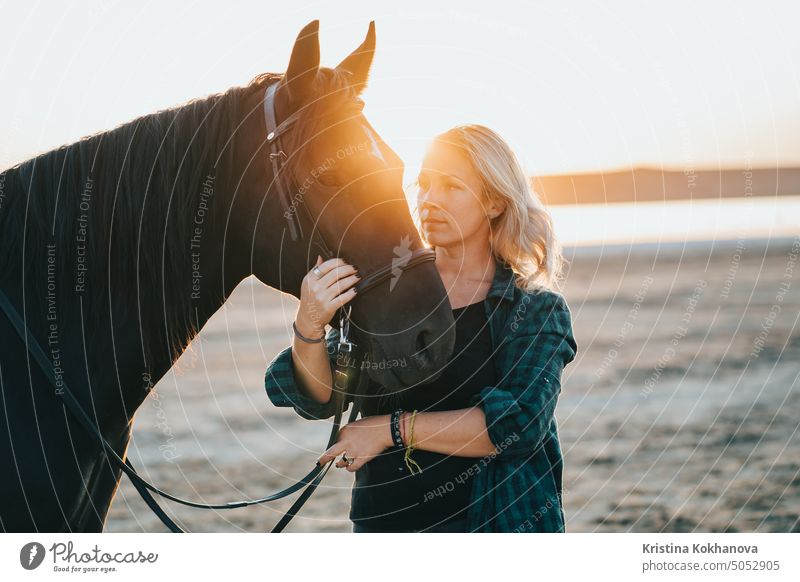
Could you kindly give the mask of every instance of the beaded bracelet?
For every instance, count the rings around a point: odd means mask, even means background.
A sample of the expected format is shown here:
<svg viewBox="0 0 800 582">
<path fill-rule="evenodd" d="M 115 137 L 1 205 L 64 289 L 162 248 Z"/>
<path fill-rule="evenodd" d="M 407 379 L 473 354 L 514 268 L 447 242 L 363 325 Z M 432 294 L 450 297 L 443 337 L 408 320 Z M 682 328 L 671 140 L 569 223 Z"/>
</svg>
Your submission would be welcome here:
<svg viewBox="0 0 800 582">
<path fill-rule="evenodd" d="M 408 413 L 404 411 L 400 417 L 399 423 L 401 431 L 401 440 L 405 445 L 407 432 L 406 421 Z"/>
<path fill-rule="evenodd" d="M 404 445 L 401 434 L 399 426 L 399 419 L 401 415 L 404 411 L 402 409 L 398 409 L 391 413 L 391 422 L 390 429 L 393 442 L 395 446 L 402 448 Z"/>
</svg>

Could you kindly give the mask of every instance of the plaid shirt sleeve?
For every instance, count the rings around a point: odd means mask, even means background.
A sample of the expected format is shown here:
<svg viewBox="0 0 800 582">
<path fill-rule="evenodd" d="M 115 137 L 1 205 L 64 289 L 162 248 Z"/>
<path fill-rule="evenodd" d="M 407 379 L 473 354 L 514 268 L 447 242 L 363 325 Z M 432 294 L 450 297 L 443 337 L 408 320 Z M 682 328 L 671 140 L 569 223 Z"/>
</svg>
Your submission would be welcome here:
<svg viewBox="0 0 800 582">
<path fill-rule="evenodd" d="M 275 406 L 282 407 L 292 406 L 298 415 L 309 420 L 321 420 L 329 418 L 335 415 L 335 399 L 331 397 L 327 403 L 320 403 L 299 389 L 295 374 L 294 363 L 292 359 L 292 346 L 288 346 L 277 355 L 268 365 L 265 375 L 265 386 L 268 397 Z M 336 349 L 339 339 L 339 329 L 334 327 L 328 333 L 326 337 L 327 352 L 331 362 L 332 370 L 335 363 Z"/>
<path fill-rule="evenodd" d="M 550 290 L 528 295 L 531 305 L 517 317 L 512 317 L 497 353 L 498 383 L 494 386 L 488 386 L 471 398 L 471 405 L 480 407 L 485 413 L 488 437 L 496 445 L 496 460 L 511 461 L 529 457 L 542 443 L 553 419 L 558 396 L 561 388 L 561 374 L 564 367 L 574 359 L 577 349 L 572 330 L 571 314 L 563 296 Z"/>
</svg>

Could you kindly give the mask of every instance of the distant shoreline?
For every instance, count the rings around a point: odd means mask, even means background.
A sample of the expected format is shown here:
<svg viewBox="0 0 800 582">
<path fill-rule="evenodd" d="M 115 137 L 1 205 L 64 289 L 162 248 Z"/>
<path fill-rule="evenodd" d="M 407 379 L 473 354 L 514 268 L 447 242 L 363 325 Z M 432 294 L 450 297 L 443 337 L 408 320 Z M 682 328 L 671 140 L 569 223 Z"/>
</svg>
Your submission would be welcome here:
<svg viewBox="0 0 800 582">
<path fill-rule="evenodd" d="M 552 205 L 548 208 L 553 218 L 557 234 L 563 246 L 596 246 L 604 244 L 657 243 L 682 243 L 686 241 L 704 241 L 732 239 L 749 239 L 791 237 L 800 232 L 800 195 L 783 196 L 716 199 L 701 199 L 599 204 Z"/>
<path fill-rule="evenodd" d="M 583 204 L 602 204 L 632 202 L 657 202 L 682 200 L 725 199 L 740 197 L 779 197 L 797 194 L 800 190 L 800 167 L 778 167 L 698 168 L 688 164 L 685 169 L 638 167 L 610 171 L 534 176 L 530 178 L 531 185 L 547 205 L 579 206 Z"/>
<path fill-rule="evenodd" d="M 563 245 L 563 253 L 568 258 L 585 258 L 602 256 L 619 256 L 629 254 L 650 254 L 679 255 L 683 252 L 698 250 L 707 250 L 713 247 L 713 251 L 724 252 L 735 250 L 740 243 L 750 249 L 754 248 L 765 249 L 771 248 L 780 249 L 791 247 L 796 238 L 800 238 L 800 232 L 794 236 L 789 236 L 715 239 L 703 239 L 680 241 L 644 242 L 596 244 L 597 243 Z"/>
</svg>

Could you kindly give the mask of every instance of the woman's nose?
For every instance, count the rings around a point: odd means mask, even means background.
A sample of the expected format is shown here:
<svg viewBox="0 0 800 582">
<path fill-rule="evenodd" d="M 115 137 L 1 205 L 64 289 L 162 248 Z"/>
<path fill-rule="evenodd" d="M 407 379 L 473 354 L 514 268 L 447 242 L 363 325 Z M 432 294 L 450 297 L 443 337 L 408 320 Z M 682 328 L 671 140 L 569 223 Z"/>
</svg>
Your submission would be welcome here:
<svg viewBox="0 0 800 582">
<path fill-rule="evenodd" d="M 437 209 L 441 210 L 443 205 L 436 201 L 435 198 L 427 194 L 426 196 L 418 198 L 418 205 L 420 212 L 423 217 L 428 214 L 433 210 Z"/>
</svg>

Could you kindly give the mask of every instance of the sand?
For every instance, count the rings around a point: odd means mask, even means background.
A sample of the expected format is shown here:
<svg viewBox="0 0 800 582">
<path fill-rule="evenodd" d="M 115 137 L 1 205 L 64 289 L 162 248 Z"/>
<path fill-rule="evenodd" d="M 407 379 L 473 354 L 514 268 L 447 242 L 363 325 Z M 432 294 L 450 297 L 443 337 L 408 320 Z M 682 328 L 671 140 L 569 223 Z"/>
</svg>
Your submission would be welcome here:
<svg viewBox="0 0 800 582">
<path fill-rule="evenodd" d="M 800 532 L 800 275 L 799 238 L 766 240 L 745 239 L 722 242 L 565 249 L 570 263 L 564 293 L 571 308 L 579 353 L 564 372 L 562 392 L 556 412 L 565 460 L 564 504 L 568 532 Z M 292 409 L 274 407 L 266 397 L 262 381 L 267 363 L 289 343 L 297 300 L 250 280 L 243 282 L 221 311 L 214 316 L 171 372 L 157 384 L 157 397 L 149 398 L 139 410 L 129 456 L 142 473 L 159 486 L 187 498 L 214 503 L 258 496 L 282 489 L 309 471 L 329 438 L 330 422 L 302 420 Z M 353 474 L 334 467 L 286 532 L 351 532 L 348 514 Z M 225 511 L 194 510 L 165 501 L 166 508 L 185 529 L 198 532 L 269 531 L 292 501 Z M 110 511 L 107 532 L 166 531 L 124 478 Z"/>
</svg>

